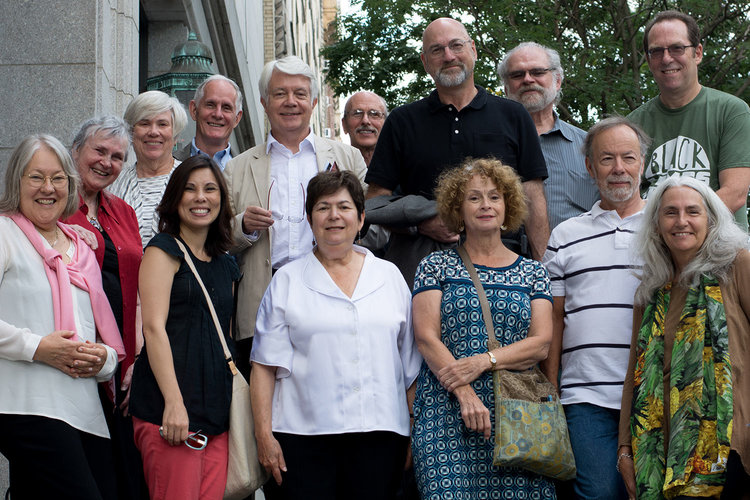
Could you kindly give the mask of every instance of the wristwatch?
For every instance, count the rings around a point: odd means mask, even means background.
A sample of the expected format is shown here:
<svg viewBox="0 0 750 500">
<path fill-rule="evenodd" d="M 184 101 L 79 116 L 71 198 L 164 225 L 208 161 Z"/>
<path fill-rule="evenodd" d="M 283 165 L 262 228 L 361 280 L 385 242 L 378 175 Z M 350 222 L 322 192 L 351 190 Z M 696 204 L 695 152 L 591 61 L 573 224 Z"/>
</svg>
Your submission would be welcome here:
<svg viewBox="0 0 750 500">
<path fill-rule="evenodd" d="M 494 370 L 496 366 L 497 362 L 496 358 L 492 352 L 493 351 L 487 351 L 487 353 L 490 359 L 491 365 L 491 370 Z"/>
</svg>

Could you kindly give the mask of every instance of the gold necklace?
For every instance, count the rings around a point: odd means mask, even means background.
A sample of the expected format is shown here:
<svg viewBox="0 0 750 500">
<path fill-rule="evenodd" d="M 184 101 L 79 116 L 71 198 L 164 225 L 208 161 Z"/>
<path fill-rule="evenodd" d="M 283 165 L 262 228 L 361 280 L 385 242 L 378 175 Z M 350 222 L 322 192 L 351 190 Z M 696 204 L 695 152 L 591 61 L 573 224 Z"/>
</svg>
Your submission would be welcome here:
<svg viewBox="0 0 750 500">
<path fill-rule="evenodd" d="M 41 230 L 37 229 L 40 234 L 44 237 L 53 248 L 58 244 L 59 240 L 59 227 L 55 226 L 55 231 L 54 233 L 55 237 L 54 241 L 50 241 L 50 240 L 47 235 L 44 234 Z"/>
</svg>

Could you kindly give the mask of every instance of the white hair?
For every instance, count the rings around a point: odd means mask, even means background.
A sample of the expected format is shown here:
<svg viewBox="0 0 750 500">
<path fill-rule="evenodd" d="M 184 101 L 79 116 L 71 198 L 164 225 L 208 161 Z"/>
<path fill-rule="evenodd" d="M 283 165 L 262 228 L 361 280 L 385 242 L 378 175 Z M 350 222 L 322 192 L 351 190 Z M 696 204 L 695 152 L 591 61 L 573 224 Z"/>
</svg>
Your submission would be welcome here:
<svg viewBox="0 0 750 500">
<path fill-rule="evenodd" d="M 684 186 L 692 189 L 700 194 L 707 213 L 708 225 L 706 238 L 697 253 L 681 272 L 678 283 L 683 286 L 692 286 L 697 283 L 701 275 L 709 273 L 718 280 L 726 278 L 739 251 L 748 247 L 748 236 L 735 222 L 732 214 L 724 203 L 708 185 L 691 177 L 672 176 L 661 181 L 650 195 L 644 212 L 642 228 L 637 237 L 637 249 L 644 263 L 640 276 L 641 282 L 636 291 L 635 300 L 636 304 L 647 304 L 652 298 L 654 292 L 674 278 L 675 266 L 670 252 L 659 231 L 659 211 L 664 193 L 671 188 Z"/>
<path fill-rule="evenodd" d="M 310 66 L 297 56 L 288 56 L 281 59 L 273 60 L 265 64 L 262 70 L 258 86 L 260 94 L 267 102 L 269 95 L 269 84 L 273 71 L 277 70 L 282 73 L 295 76 L 299 75 L 308 78 L 310 82 L 310 86 L 311 102 L 317 99 L 319 91 L 316 77 Z"/>
</svg>

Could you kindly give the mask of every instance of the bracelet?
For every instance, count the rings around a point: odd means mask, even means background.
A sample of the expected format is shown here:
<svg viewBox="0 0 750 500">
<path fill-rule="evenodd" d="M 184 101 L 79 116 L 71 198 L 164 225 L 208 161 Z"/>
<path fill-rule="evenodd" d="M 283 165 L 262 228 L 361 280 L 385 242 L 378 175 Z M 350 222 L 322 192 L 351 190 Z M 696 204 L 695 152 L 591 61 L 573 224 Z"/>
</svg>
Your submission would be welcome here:
<svg viewBox="0 0 750 500">
<path fill-rule="evenodd" d="M 628 458 L 632 460 L 634 455 L 625 453 L 621 453 L 618 457 L 616 464 L 616 470 L 619 474 L 621 472 L 620 467 L 620 462 L 622 458 Z"/>
</svg>

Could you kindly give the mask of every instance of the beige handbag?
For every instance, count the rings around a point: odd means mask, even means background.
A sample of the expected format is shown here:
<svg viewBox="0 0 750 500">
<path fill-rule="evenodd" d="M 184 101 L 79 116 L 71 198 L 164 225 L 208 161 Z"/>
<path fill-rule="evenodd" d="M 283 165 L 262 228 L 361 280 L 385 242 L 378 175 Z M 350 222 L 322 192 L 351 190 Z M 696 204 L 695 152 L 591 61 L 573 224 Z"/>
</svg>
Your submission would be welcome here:
<svg viewBox="0 0 750 500">
<path fill-rule="evenodd" d="M 230 408 L 230 418 L 228 436 L 228 460 L 227 481 L 224 495 L 224 499 L 233 500 L 243 499 L 251 494 L 266 482 L 268 475 L 264 467 L 259 463 L 257 445 L 254 435 L 254 427 L 249 386 L 247 382 L 236 367 L 226 344 L 221 326 L 211 299 L 194 265 L 189 253 L 182 242 L 175 238 L 176 243 L 183 253 L 186 262 L 203 290 L 211 314 L 223 349 L 224 355 L 233 376 L 232 398 Z"/>
</svg>

